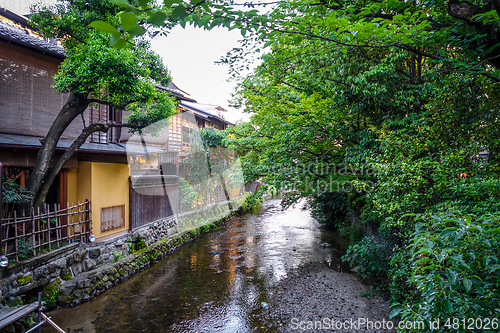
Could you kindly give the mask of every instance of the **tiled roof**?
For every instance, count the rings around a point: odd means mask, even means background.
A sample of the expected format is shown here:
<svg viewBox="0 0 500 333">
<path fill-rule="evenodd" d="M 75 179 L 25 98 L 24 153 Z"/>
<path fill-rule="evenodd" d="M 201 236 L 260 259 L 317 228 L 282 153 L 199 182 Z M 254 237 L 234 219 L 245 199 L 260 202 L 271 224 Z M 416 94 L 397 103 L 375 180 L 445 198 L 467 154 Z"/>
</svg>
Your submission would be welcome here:
<svg viewBox="0 0 500 333">
<path fill-rule="evenodd" d="M 0 39 L 27 47 L 45 54 L 49 54 L 56 57 L 60 58 L 64 58 L 65 54 L 63 48 L 57 45 L 51 43 L 40 38 L 34 36 L 28 33 L 27 29 L 7 23 L 7 22 L 0 20 Z"/>
<path fill-rule="evenodd" d="M 156 85 L 156 87 L 165 91 L 167 91 L 173 96 L 179 100 L 184 101 L 196 102 L 196 100 L 186 96 L 183 92 L 183 91 L 175 89 L 169 87 L 165 87 L 160 85 Z"/>
<path fill-rule="evenodd" d="M 234 125 L 232 123 L 218 116 L 218 111 L 220 111 L 219 107 L 216 105 L 205 104 L 197 103 L 182 101 L 179 106 L 193 112 L 206 119 L 214 118 L 230 125 Z"/>
</svg>

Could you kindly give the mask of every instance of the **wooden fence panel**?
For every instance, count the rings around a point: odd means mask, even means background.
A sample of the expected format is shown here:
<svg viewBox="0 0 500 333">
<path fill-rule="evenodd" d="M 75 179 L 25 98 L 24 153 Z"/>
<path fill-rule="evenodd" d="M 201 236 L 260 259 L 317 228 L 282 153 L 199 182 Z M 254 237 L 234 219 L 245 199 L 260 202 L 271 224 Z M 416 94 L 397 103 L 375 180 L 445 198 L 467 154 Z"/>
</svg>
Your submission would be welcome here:
<svg viewBox="0 0 500 333">
<path fill-rule="evenodd" d="M 8 216 L 3 219 L 2 229 L 2 252 L 10 258 L 8 259 L 17 261 L 48 252 L 58 247 L 66 245 L 73 242 L 87 242 L 91 232 L 91 210 L 90 201 L 83 202 L 73 206 L 61 209 L 60 205 L 55 205 L 52 210 L 46 204 L 41 211 L 39 208 L 35 216 L 35 209 L 31 209 L 28 215 L 23 211 L 21 218 L 15 210 L 12 216 Z M 66 233 L 60 232 L 64 228 L 68 229 Z"/>
<path fill-rule="evenodd" d="M 135 229 L 144 225 L 167 217 L 173 215 L 172 203 L 175 205 L 175 198 L 170 199 L 167 193 L 160 195 L 147 195 L 136 192 L 130 185 L 129 198 L 130 202 L 129 207 L 129 226 L 131 230 Z"/>
</svg>

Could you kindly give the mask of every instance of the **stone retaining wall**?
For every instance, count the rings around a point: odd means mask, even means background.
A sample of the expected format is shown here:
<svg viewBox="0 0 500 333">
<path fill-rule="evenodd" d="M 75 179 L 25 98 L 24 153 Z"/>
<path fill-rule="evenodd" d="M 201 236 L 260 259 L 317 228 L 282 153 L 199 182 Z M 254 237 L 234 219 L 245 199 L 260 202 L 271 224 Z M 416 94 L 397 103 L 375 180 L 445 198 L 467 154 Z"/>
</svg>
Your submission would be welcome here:
<svg viewBox="0 0 500 333">
<path fill-rule="evenodd" d="M 171 218 L 156 222 L 129 233 L 103 243 L 95 244 L 72 244 L 49 253 L 23 262 L 7 269 L 7 277 L 1 280 L 0 300 L 4 305 L 15 306 L 25 300 L 21 298 L 28 293 L 34 293 L 41 291 L 53 297 L 54 305 L 65 306 L 75 306 L 83 302 L 87 301 L 162 258 L 178 246 L 194 238 L 198 235 L 207 232 L 222 222 L 235 215 L 234 211 L 227 216 L 214 223 L 186 232 L 175 233 L 168 237 L 176 227 L 175 219 Z M 135 235 L 139 235 L 148 243 L 148 247 L 135 253 L 129 253 L 131 241 Z"/>
<path fill-rule="evenodd" d="M 74 306 L 86 301 L 100 294 L 134 274 L 162 258 L 179 245 L 186 242 L 196 235 L 196 233 L 183 233 L 170 238 L 162 240 L 139 252 L 130 254 L 124 258 L 116 262 L 105 265 L 93 270 L 82 273 L 77 277 L 68 281 L 53 281 L 54 287 L 60 290 L 60 294 L 57 299 L 59 304 L 64 305 Z"/>
<path fill-rule="evenodd" d="M 38 292 L 43 286 L 45 291 L 56 290 L 66 284 L 66 281 L 74 281 L 92 272 L 122 259 L 130 254 L 130 248 L 138 235 L 149 246 L 177 233 L 177 223 L 175 217 L 171 216 L 139 228 L 131 232 L 100 243 L 83 244 L 75 243 L 37 257 L 25 261 L 8 268 L 2 270 L 2 280 L 0 280 L 0 302 L 13 306 L 20 302 L 17 297 L 36 289 Z"/>
</svg>

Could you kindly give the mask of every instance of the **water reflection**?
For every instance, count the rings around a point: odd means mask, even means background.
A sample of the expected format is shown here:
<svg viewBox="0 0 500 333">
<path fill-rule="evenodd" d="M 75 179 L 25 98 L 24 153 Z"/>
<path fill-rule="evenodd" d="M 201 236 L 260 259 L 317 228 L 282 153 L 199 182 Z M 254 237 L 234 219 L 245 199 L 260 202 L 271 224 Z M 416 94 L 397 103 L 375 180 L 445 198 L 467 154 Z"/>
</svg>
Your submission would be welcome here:
<svg viewBox="0 0 500 333">
<path fill-rule="evenodd" d="M 73 332 L 257 332 L 274 329 L 257 327 L 252 315 L 259 312 L 261 302 L 267 301 L 272 294 L 277 282 L 287 276 L 290 270 L 310 261 L 333 263 L 335 268 L 339 262 L 334 248 L 321 248 L 320 243 L 333 241 L 333 235 L 320 229 L 307 210 L 303 210 L 300 204 L 282 212 L 277 199 L 266 202 L 260 213 L 232 219 L 218 229 L 186 245 L 154 266 L 85 304 L 76 308 L 57 310 L 50 313 L 52 319 L 64 329 Z M 52 328 L 44 328 L 42 332 L 53 332 Z"/>
</svg>

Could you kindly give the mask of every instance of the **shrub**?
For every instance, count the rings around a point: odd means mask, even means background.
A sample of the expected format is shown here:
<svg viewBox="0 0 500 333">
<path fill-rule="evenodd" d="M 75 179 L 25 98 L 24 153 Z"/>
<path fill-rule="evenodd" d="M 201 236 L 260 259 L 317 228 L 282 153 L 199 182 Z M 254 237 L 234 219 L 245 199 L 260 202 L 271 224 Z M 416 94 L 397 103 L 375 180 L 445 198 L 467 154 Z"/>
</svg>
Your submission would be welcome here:
<svg viewBox="0 0 500 333">
<path fill-rule="evenodd" d="M 196 197 L 197 199 L 198 194 L 192 186 L 183 178 L 179 178 L 179 186 L 180 210 L 183 211 L 190 211 L 194 208 Z"/>
<path fill-rule="evenodd" d="M 145 239 L 141 236 L 142 235 L 136 234 L 131 241 L 129 245 L 130 252 L 132 253 L 137 252 L 143 249 L 148 247 L 147 242 L 146 244 Z"/>
<path fill-rule="evenodd" d="M 358 266 L 358 273 L 364 278 L 374 278 L 385 279 L 389 266 L 389 258 L 392 253 L 392 251 L 389 243 L 384 240 L 379 240 L 373 236 L 368 236 L 363 238 L 360 242 L 348 248 L 345 255 L 342 257 L 342 261 L 347 262 L 353 267 Z"/>
<path fill-rule="evenodd" d="M 443 331 L 464 332 L 472 331 L 468 325 L 472 323 L 471 329 L 475 329 L 472 318 L 481 318 L 484 325 L 488 319 L 498 318 L 498 309 L 500 309 L 500 214 L 495 215 L 485 215 L 479 218 L 471 215 L 463 217 L 452 215 L 433 216 L 429 219 L 417 224 L 416 229 L 412 236 L 410 249 L 411 261 L 411 273 L 409 280 L 418 293 L 416 300 L 407 300 L 401 303 L 393 303 L 391 317 L 397 316 L 400 320 L 423 321 L 429 331 L 429 322 L 445 318 L 464 318 L 466 325 L 450 326 L 445 326 Z M 446 323 L 441 322 L 441 328 Z"/>
<path fill-rule="evenodd" d="M 245 200 L 241 206 L 240 208 L 242 213 L 243 212 L 250 212 L 255 210 L 259 208 L 264 199 L 263 196 L 262 192 L 260 190 L 252 194 L 247 194 Z"/>
<path fill-rule="evenodd" d="M 326 192 L 310 200 L 310 205 L 312 209 L 312 214 L 315 219 L 319 222 L 323 224 L 338 227 L 345 223 L 348 206 L 347 197 L 347 193 L 341 192 Z"/>
<path fill-rule="evenodd" d="M 14 181 L 6 178 L 2 176 L 2 194 L 1 198 L 3 203 L 14 204 L 18 204 L 30 202 L 31 198 L 31 194 L 26 187 L 22 187 Z"/>
<path fill-rule="evenodd" d="M 18 253 L 19 257 L 21 260 L 28 259 L 32 257 L 33 257 L 33 244 L 31 240 L 30 239 L 25 237 L 26 238 L 19 239 L 18 242 Z"/>
<path fill-rule="evenodd" d="M 389 290 L 391 294 L 391 298 L 392 302 L 403 302 L 407 301 L 410 302 L 414 300 L 416 296 L 416 291 L 409 279 L 411 275 L 412 266 L 411 259 L 411 252 L 404 249 L 400 249 L 393 254 L 390 259 L 390 267 L 387 273 L 387 277 L 389 282 Z"/>
</svg>

